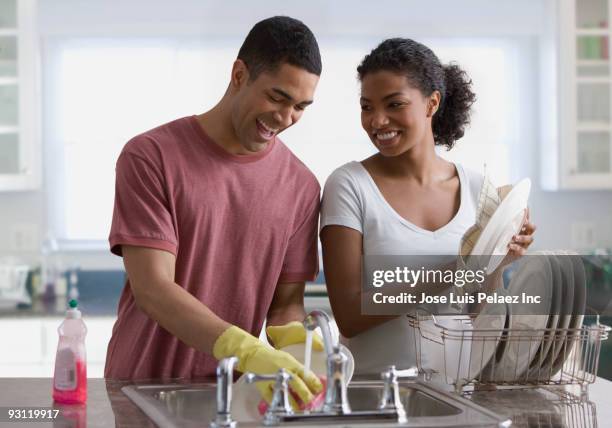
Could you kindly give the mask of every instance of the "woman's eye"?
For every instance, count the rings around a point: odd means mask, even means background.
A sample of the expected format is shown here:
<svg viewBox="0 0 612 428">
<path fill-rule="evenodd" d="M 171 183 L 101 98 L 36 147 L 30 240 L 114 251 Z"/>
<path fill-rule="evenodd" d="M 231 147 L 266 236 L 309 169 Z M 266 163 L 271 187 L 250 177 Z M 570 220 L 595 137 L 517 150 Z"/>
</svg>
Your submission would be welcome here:
<svg viewBox="0 0 612 428">
<path fill-rule="evenodd" d="M 370 110 L 370 107 L 367 105 L 361 105 L 361 109 L 362 111 L 366 111 Z"/>
<path fill-rule="evenodd" d="M 275 102 L 273 103 L 277 103 L 281 102 L 281 100 L 269 95 L 268 98 L 269 96 L 270 101 Z"/>
<path fill-rule="evenodd" d="M 389 104 L 389 107 L 394 108 L 396 108 L 402 106 L 402 103 L 398 102 L 393 102 Z"/>
</svg>

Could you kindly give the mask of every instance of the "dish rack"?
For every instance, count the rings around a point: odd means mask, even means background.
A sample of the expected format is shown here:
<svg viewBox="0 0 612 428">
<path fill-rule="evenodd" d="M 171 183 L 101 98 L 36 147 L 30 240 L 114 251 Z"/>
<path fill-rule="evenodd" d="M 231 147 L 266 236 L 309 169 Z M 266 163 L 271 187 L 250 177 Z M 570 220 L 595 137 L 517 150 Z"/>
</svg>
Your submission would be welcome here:
<svg viewBox="0 0 612 428">
<path fill-rule="evenodd" d="M 582 395 L 586 397 L 589 385 L 596 380 L 602 341 L 607 339 L 611 328 L 600 323 L 598 314 L 592 313 L 585 314 L 581 327 L 561 329 L 547 328 L 530 330 L 505 328 L 501 329 L 482 329 L 450 328 L 440 323 L 437 317 L 419 309 L 416 314 L 408 316 L 409 322 L 415 331 L 414 335 L 417 367 L 427 380 L 431 380 L 434 376 L 455 387 L 455 393 L 461 393 L 466 386 L 484 386 L 533 387 L 551 385 L 580 385 Z M 512 346 L 520 351 L 520 355 L 528 359 L 526 371 L 522 369 L 526 363 L 519 358 L 512 364 L 498 365 L 499 350 Z M 548 340 L 553 353 L 557 353 L 561 363 L 559 367 L 549 363 L 538 351 L 544 340 Z M 443 361 L 436 370 L 429 367 L 423 353 L 426 348 L 428 355 L 436 353 Z M 495 352 L 489 360 L 481 354 L 483 350 L 495 346 Z M 458 316 L 462 323 L 471 324 L 470 316 Z M 436 327 L 435 333 L 431 330 L 432 325 Z M 476 348 L 477 352 L 470 352 Z"/>
<path fill-rule="evenodd" d="M 539 427 L 594 428 L 598 426 L 597 422 L 596 405 L 590 401 L 582 399 L 566 391 L 557 388 L 544 391 L 540 389 L 536 389 L 528 391 L 507 391 L 502 395 L 497 394 L 493 396 L 484 392 L 472 391 L 462 394 L 467 398 L 484 407 L 508 416 L 516 426 Z"/>
</svg>

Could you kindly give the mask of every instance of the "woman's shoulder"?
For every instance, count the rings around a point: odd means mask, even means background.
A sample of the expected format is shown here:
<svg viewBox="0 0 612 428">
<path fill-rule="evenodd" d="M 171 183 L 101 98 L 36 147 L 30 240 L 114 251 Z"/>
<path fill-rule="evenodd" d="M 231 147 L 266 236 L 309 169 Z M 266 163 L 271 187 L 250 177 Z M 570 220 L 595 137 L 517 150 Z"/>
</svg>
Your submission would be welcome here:
<svg viewBox="0 0 612 428">
<path fill-rule="evenodd" d="M 460 163 L 455 163 L 455 165 L 459 174 L 463 176 L 460 178 L 467 182 L 471 190 L 478 192 L 482 186 L 485 179 L 485 174 L 477 170 L 466 166 Z"/>
<path fill-rule="evenodd" d="M 363 167 L 359 161 L 350 161 L 341 166 L 336 168 L 330 175 L 330 177 L 335 176 L 356 176 Z"/>
<path fill-rule="evenodd" d="M 470 181 L 481 182 L 484 180 L 484 173 L 460 163 L 454 163 L 459 173 L 463 173 L 464 177 Z"/>
<path fill-rule="evenodd" d="M 359 161 L 351 161 L 335 169 L 328 177 L 326 181 L 325 187 L 336 186 L 350 186 L 352 187 L 359 186 L 363 179 L 363 167 Z"/>
<path fill-rule="evenodd" d="M 321 214 L 320 225 L 321 231 L 325 226 L 332 225 L 342 225 L 356 230 L 362 232 L 362 226 L 364 199 L 361 185 L 359 169 L 363 167 L 357 162 L 350 162 L 335 169 L 327 179 L 324 188 L 321 205 Z"/>
<path fill-rule="evenodd" d="M 323 201 L 328 203 L 333 200 L 340 200 L 351 201 L 356 205 L 362 205 L 364 200 L 369 198 L 371 190 L 368 181 L 368 173 L 360 162 L 356 161 L 351 161 L 335 169 L 328 177 L 325 183 L 323 194 Z"/>
</svg>

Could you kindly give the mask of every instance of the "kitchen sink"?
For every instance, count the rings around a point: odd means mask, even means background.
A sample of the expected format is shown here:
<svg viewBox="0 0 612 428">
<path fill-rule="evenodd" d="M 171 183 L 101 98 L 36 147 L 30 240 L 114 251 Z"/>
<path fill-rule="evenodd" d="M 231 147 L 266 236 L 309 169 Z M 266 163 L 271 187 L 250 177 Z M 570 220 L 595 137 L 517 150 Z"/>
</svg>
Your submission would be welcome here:
<svg viewBox="0 0 612 428">
<path fill-rule="evenodd" d="M 363 428 L 370 426 L 451 427 L 468 426 L 473 427 L 496 426 L 510 426 L 509 420 L 459 396 L 440 391 L 423 382 L 399 382 L 401 399 L 406 411 L 408 422 L 402 425 L 397 423 L 394 418 L 372 416 L 372 410 L 376 409 L 383 385 L 381 381 L 352 381 L 347 388 L 348 398 L 354 415 L 319 418 L 309 417 L 307 421 L 298 414 L 288 422 L 282 422 L 281 426 L 297 427 L 302 426 L 356 426 Z M 121 389 L 141 410 L 160 427 L 208 427 L 209 422 L 216 417 L 216 386 L 212 383 L 187 385 L 137 385 L 127 386 Z M 241 398 L 232 402 L 232 415 L 240 427 L 262 426 L 262 418 L 253 408 L 253 401 L 247 410 Z M 364 413 L 363 417 L 359 415 L 360 411 Z M 256 392 L 254 398 L 258 400 Z"/>
<path fill-rule="evenodd" d="M 461 412 L 460 408 L 445 402 L 415 387 L 415 383 L 407 386 L 400 386 L 399 390 L 401 400 L 406 412 L 407 417 L 436 416 L 450 416 L 460 414 Z M 376 409 L 379 403 L 382 386 L 379 384 L 364 383 L 352 385 L 347 389 L 347 395 L 353 411 L 363 411 Z"/>
<path fill-rule="evenodd" d="M 183 420 L 205 421 L 213 419 L 216 412 L 216 387 L 214 385 L 197 388 L 191 388 L 171 390 L 166 391 L 164 389 L 153 396 L 162 405 L 164 409 L 177 418 Z"/>
</svg>

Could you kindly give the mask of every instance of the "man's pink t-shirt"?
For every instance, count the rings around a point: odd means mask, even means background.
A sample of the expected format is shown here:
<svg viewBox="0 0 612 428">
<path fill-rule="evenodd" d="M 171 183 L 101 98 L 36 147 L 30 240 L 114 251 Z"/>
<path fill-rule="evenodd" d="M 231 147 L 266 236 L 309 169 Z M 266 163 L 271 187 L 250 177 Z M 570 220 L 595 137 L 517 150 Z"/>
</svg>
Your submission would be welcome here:
<svg viewBox="0 0 612 428">
<path fill-rule="evenodd" d="M 255 335 L 259 335 L 277 284 L 313 280 L 318 272 L 317 237 L 320 187 L 315 177 L 278 138 L 264 150 L 253 155 L 239 156 L 228 153 L 207 136 L 194 115 L 173 121 L 135 137 L 126 144 L 117 162 L 115 204 L 109 241 L 113 254 L 121 255 L 121 245 L 141 246 L 168 251 L 176 256 L 175 282 L 192 294 L 221 318 Z M 136 305 L 128 280 L 119 301 L 118 316 L 108 348 L 104 377 L 118 379 L 186 378 L 214 375 L 217 362 L 213 357 L 187 346 L 146 315 Z"/>
</svg>

